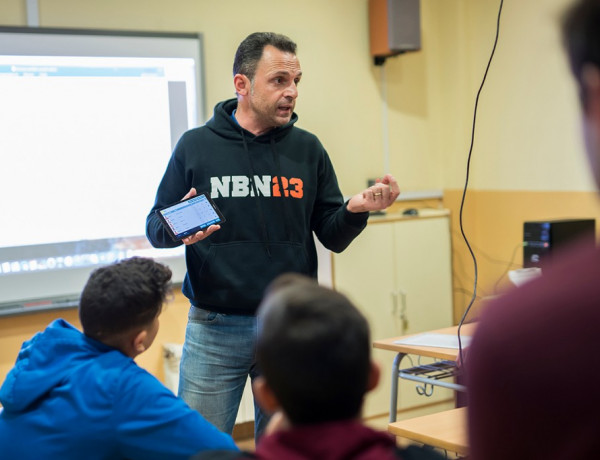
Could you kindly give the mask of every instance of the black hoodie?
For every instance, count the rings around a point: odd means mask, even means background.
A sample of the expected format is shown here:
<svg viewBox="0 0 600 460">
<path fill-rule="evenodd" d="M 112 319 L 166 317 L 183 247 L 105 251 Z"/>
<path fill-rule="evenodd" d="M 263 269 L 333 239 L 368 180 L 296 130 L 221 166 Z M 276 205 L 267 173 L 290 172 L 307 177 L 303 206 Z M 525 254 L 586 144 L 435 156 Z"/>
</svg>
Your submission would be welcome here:
<svg viewBox="0 0 600 460">
<path fill-rule="evenodd" d="M 158 189 L 154 206 L 147 217 L 146 234 L 153 247 L 169 248 L 177 246 L 164 229 L 154 211 L 179 200 L 194 186 L 198 192 L 208 192 L 227 219 L 219 230 L 206 239 L 186 248 L 187 273 L 183 285 L 183 292 L 193 305 L 215 312 L 251 315 L 255 313 L 266 286 L 278 275 L 285 272 L 296 272 L 317 278 L 317 257 L 312 231 L 326 247 L 335 252 L 343 251 L 366 225 L 368 213 L 353 214 L 347 210 L 328 154 L 316 136 L 293 125 L 299 117 L 294 113 L 289 123 L 258 136 L 240 127 L 231 115 L 238 104 L 235 98 L 217 104 L 212 118 L 204 126 L 185 132 L 176 146 Z"/>
</svg>

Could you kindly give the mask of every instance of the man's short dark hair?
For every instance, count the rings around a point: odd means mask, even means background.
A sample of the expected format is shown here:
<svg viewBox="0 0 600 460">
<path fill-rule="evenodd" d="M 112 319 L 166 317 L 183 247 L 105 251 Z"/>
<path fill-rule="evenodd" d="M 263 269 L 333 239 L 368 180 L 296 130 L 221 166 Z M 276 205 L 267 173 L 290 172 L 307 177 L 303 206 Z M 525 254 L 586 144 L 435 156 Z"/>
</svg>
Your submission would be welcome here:
<svg viewBox="0 0 600 460">
<path fill-rule="evenodd" d="M 288 274 L 276 279 L 268 289 L 258 313 L 259 329 L 257 344 L 257 361 L 259 369 L 292 423 L 298 425 L 355 418 L 359 416 L 367 388 L 370 366 L 370 342 L 368 322 L 346 296 L 322 286 L 305 276 Z"/>
<path fill-rule="evenodd" d="M 592 64 L 600 69 L 600 0 L 579 0 L 572 5 L 565 13 L 562 24 L 563 38 L 572 71 L 582 87 L 581 82 L 582 70 L 586 64 Z"/>
<path fill-rule="evenodd" d="M 285 35 L 269 32 L 256 32 L 245 38 L 239 45 L 235 55 L 233 66 L 233 75 L 240 74 L 245 75 L 251 81 L 253 81 L 258 63 L 262 56 L 264 49 L 268 44 L 282 51 L 291 53 L 295 55 L 297 46 L 294 42 Z"/>
<path fill-rule="evenodd" d="M 171 291 L 171 270 L 166 266 L 148 258 L 134 257 L 113 264 L 96 269 L 90 276 L 81 294 L 79 308 L 79 317 L 85 334 L 93 338 L 101 341 L 127 331 L 147 326 L 156 318 Z"/>
</svg>

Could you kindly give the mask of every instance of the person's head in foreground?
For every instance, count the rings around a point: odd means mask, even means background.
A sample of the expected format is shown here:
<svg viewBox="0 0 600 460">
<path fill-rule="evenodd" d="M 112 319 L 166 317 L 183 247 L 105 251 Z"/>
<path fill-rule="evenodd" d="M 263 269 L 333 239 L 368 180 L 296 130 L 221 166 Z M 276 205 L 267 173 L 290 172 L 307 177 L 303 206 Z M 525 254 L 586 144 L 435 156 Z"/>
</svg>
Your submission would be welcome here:
<svg viewBox="0 0 600 460">
<path fill-rule="evenodd" d="M 171 294 L 171 270 L 166 266 L 147 258 L 138 258 L 134 257 L 95 270 L 90 276 L 80 296 L 79 317 L 85 335 L 103 343 L 118 349 L 128 356 L 134 357 L 148 349 L 154 340 L 159 328 L 159 316 L 163 306 Z"/>
<path fill-rule="evenodd" d="M 563 20 L 563 38 L 571 69 L 578 87 L 581 101 L 584 136 L 589 162 L 597 185 L 600 186 L 600 0 L 578 0 L 567 11 Z"/>
<path fill-rule="evenodd" d="M 289 274 L 279 277 L 271 286 L 258 311 L 259 329 L 257 344 L 257 360 L 262 376 L 255 385 L 261 403 L 266 410 L 272 412 L 282 409 L 292 426 L 359 418 L 365 393 L 378 385 L 379 369 L 370 359 L 371 342 L 368 323 L 362 314 L 344 295 L 319 285 L 312 280 L 298 275 Z"/>
</svg>

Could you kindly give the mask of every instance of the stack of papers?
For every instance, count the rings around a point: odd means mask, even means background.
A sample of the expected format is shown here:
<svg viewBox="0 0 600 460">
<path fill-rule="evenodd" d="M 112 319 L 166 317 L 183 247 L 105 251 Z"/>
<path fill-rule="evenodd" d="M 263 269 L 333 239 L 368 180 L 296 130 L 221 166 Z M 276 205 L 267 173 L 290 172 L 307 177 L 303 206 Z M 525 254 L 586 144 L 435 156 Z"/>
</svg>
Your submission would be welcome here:
<svg viewBox="0 0 600 460">
<path fill-rule="evenodd" d="M 447 348 L 458 349 L 459 345 L 458 336 L 453 334 L 424 333 L 394 341 L 395 344 L 400 344 L 418 346 L 425 346 L 441 348 Z M 461 344 L 462 348 L 466 347 L 470 344 L 471 336 L 461 336 Z"/>
</svg>

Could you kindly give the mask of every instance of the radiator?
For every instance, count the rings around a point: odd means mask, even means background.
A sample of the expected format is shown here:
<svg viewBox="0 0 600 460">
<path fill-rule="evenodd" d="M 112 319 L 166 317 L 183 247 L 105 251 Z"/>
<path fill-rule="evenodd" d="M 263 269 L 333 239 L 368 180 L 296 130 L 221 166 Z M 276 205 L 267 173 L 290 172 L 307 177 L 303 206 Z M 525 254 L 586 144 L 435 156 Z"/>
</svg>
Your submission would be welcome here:
<svg viewBox="0 0 600 460">
<path fill-rule="evenodd" d="M 238 412 L 236 420 L 236 424 L 254 421 L 254 403 L 250 380 L 248 377 L 245 387 Z"/>
</svg>

